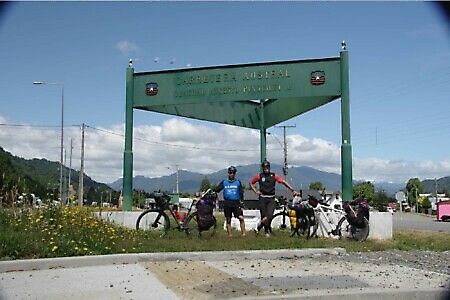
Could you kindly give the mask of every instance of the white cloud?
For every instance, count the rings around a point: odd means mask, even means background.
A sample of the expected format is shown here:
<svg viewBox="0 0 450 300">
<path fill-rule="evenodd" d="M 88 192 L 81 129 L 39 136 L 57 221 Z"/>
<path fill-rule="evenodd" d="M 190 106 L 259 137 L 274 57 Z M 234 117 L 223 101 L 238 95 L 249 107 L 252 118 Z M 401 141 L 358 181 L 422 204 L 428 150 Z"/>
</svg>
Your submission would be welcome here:
<svg viewBox="0 0 450 300">
<path fill-rule="evenodd" d="M 226 125 L 208 126 L 178 118 L 172 118 L 158 126 L 134 126 L 133 159 L 134 176 L 139 175 L 150 177 L 157 177 L 174 173 L 176 167 L 205 174 L 223 169 L 230 165 L 245 165 L 258 163 L 260 158 L 259 131 Z M 124 146 L 124 124 L 95 129 L 87 127 L 85 133 L 85 172 L 95 180 L 107 183 L 113 182 L 123 176 L 122 166 Z M 414 162 L 398 160 L 389 160 L 372 157 L 361 158 L 353 157 L 353 178 L 357 180 L 383 181 L 402 183 L 415 176 L 422 180 L 429 178 L 450 176 L 450 160 L 439 162 L 428 161 Z M 24 126 L 2 126 L 0 132 L 0 146 L 14 155 L 25 158 L 45 158 L 49 160 L 59 162 L 60 158 L 60 131 L 56 128 L 48 128 Z M 319 138 L 309 139 L 299 135 L 287 135 L 288 165 L 309 166 L 323 171 L 340 173 L 340 146 Z M 81 129 L 77 127 L 65 127 L 66 165 L 70 165 L 70 140 L 73 138 L 72 169 L 80 170 Z M 267 135 L 267 157 L 273 163 L 284 164 L 282 137 Z M 0 124 L 4 118 L 0 115 Z"/>
<path fill-rule="evenodd" d="M 119 42 L 118 42 L 115 47 L 117 49 L 125 55 L 128 55 L 133 52 L 139 52 L 140 49 L 139 48 L 135 43 L 127 41 L 128 40 L 124 40 Z"/>
</svg>

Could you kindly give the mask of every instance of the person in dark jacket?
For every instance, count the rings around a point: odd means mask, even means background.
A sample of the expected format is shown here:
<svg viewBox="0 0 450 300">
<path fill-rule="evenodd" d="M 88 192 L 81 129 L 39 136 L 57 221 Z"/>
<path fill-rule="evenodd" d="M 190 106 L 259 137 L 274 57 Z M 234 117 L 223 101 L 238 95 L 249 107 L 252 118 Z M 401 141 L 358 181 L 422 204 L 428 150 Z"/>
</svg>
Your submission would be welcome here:
<svg viewBox="0 0 450 300">
<path fill-rule="evenodd" d="M 224 206 L 224 213 L 226 220 L 226 226 L 228 237 L 230 238 L 232 237 L 231 228 L 231 220 L 232 216 L 233 216 L 239 219 L 242 237 L 246 237 L 245 224 L 241 205 L 243 201 L 243 197 L 244 191 L 241 182 L 235 178 L 237 170 L 233 165 L 228 168 L 228 178 L 220 182 L 214 190 L 217 193 L 223 190 Z"/>
<path fill-rule="evenodd" d="M 261 217 L 261 221 L 259 225 L 254 230 L 256 237 L 258 234 L 262 227 L 264 227 L 266 237 L 270 237 L 270 222 L 274 212 L 275 208 L 275 187 L 276 183 L 280 183 L 284 185 L 294 193 L 294 195 L 299 194 L 289 185 L 290 184 L 277 174 L 270 172 L 270 163 L 266 159 L 262 164 L 263 173 L 257 174 L 250 182 L 250 187 L 259 197 L 259 206 Z M 255 185 L 257 182 L 259 185 L 259 190 L 256 189 Z"/>
</svg>

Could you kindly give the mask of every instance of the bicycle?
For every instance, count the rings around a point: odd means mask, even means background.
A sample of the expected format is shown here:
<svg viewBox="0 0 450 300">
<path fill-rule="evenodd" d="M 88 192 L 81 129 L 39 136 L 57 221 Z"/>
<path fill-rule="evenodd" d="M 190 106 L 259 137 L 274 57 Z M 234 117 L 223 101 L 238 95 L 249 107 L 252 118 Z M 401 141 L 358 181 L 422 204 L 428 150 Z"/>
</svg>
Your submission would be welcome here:
<svg viewBox="0 0 450 300">
<path fill-rule="evenodd" d="M 275 230 L 279 230 L 283 231 L 290 227 L 291 226 L 288 212 L 287 202 L 285 198 L 281 196 L 281 197 L 278 198 L 278 201 L 276 201 L 276 206 L 275 210 L 281 210 L 273 215 L 270 221 L 270 225 L 271 231 L 275 229 Z"/>
<path fill-rule="evenodd" d="M 290 220 L 289 211 L 289 205 L 284 197 L 280 197 L 276 208 L 277 210 L 282 209 L 273 215 L 270 222 L 270 229 L 271 231 L 275 230 L 283 232 L 289 230 L 291 237 L 296 235 L 301 238 L 309 239 L 310 236 L 311 224 L 310 220 L 306 214 L 303 214 L 297 218 L 297 223 L 295 228 L 292 228 Z"/>
<path fill-rule="evenodd" d="M 356 218 L 356 213 L 354 209 L 351 205 L 347 205 L 349 212 L 344 210 L 335 208 L 319 201 L 317 205 L 314 209 L 316 223 L 313 227 L 311 234 L 312 237 L 317 236 L 319 228 L 322 236 L 337 237 L 338 239 L 349 238 L 362 242 L 366 240 L 369 234 L 369 222 L 365 215 L 362 219 L 363 224 L 360 226 L 351 225 L 348 219 L 352 216 Z"/>
<path fill-rule="evenodd" d="M 295 235 L 302 238 L 308 239 L 313 236 L 312 234 L 313 230 L 316 225 L 316 217 L 314 212 L 314 208 L 318 205 L 318 200 L 314 196 L 308 195 L 308 200 L 306 201 L 302 200 L 301 197 L 294 197 L 293 206 L 289 208 L 291 209 L 291 213 L 295 212 L 294 217 L 295 215 L 296 221 L 296 227 L 291 229 L 291 237 Z"/>
<path fill-rule="evenodd" d="M 210 200 L 211 197 L 217 197 L 213 195 L 211 190 L 206 191 L 199 200 L 193 200 L 188 209 L 183 220 L 179 220 L 174 213 L 173 206 L 170 202 L 170 196 L 159 192 L 154 193 L 155 203 L 155 208 L 148 209 L 142 212 L 137 219 L 136 224 L 136 230 L 153 231 L 162 230 L 160 237 L 162 238 L 167 235 L 171 226 L 169 215 L 171 215 L 176 225 L 175 229 L 185 232 L 188 238 L 192 238 L 192 236 L 196 235 L 200 237 L 204 236 L 206 237 L 210 237 L 214 236 L 217 230 L 217 221 L 213 215 L 214 223 L 208 230 L 199 230 L 199 221 L 196 208 L 199 201 L 204 200 Z"/>
</svg>

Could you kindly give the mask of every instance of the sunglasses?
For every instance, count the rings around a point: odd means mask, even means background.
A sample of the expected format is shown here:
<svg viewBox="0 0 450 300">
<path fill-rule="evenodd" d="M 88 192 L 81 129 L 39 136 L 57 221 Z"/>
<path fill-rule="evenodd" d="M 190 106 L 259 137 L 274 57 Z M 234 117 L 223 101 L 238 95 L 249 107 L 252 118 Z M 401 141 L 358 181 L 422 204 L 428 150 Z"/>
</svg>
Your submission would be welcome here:
<svg viewBox="0 0 450 300">
<path fill-rule="evenodd" d="M 228 174 L 235 174 L 235 172 L 228 172 Z"/>
</svg>

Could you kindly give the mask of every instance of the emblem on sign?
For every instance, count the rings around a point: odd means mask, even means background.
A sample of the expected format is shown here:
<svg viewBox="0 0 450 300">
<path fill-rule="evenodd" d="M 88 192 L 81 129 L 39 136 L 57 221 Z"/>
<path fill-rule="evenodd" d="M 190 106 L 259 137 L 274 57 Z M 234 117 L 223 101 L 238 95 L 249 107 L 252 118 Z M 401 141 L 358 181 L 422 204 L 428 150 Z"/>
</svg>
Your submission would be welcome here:
<svg viewBox="0 0 450 300">
<path fill-rule="evenodd" d="M 323 71 L 315 71 L 311 73 L 311 76 L 310 81 L 312 85 L 321 85 L 325 83 L 325 72 Z"/>
<path fill-rule="evenodd" d="M 156 83 L 146 83 L 146 87 L 145 89 L 146 95 L 151 96 L 157 95 L 158 91 L 158 84 Z"/>
</svg>

